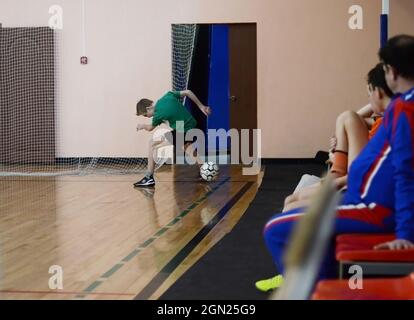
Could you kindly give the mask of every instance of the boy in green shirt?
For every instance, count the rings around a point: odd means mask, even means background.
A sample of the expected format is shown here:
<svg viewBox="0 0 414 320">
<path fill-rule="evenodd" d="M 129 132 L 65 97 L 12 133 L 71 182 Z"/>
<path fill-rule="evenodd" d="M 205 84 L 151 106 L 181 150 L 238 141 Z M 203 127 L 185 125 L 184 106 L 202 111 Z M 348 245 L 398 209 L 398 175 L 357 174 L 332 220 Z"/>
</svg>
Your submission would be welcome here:
<svg viewBox="0 0 414 320">
<path fill-rule="evenodd" d="M 177 133 L 185 135 L 188 131 L 197 127 L 197 123 L 194 118 L 181 102 L 181 98 L 186 97 L 193 101 L 206 116 L 210 115 L 211 111 L 210 107 L 203 105 L 191 90 L 167 92 L 161 99 L 157 101 L 155 106 L 153 101 L 148 99 L 143 99 L 138 102 L 136 107 L 137 111 L 137 116 L 144 116 L 152 119 L 152 124 L 138 124 L 137 131 L 143 130 L 152 131 L 158 126 L 165 122 L 174 130 L 159 141 L 150 141 L 148 157 L 148 171 L 145 177 L 134 184 L 134 187 L 147 187 L 155 185 L 154 174 L 155 163 L 153 154 L 155 150 L 165 145 L 165 142 L 168 141 L 175 145 Z M 192 145 L 194 141 L 184 141 L 184 150 L 191 156 L 195 155 Z M 200 160 L 197 159 L 200 165 Z"/>
</svg>

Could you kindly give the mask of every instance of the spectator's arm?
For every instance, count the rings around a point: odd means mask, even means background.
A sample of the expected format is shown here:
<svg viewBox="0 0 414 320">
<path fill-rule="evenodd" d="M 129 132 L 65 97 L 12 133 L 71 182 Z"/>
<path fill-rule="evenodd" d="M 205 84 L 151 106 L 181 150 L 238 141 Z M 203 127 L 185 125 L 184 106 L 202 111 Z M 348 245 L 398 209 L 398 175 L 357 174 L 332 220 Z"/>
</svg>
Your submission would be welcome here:
<svg viewBox="0 0 414 320">
<path fill-rule="evenodd" d="M 396 231 L 397 239 L 410 241 L 414 241 L 414 147 L 414 110 L 405 107 L 404 103 L 397 100 L 396 104 L 392 112 L 394 116 L 387 119 L 387 136 L 389 137 L 391 152 L 391 157 L 393 169 L 393 175 L 395 186 L 395 213 Z"/>
<path fill-rule="evenodd" d="M 363 118 L 370 118 L 373 114 L 373 110 L 371 104 L 369 104 L 365 106 L 364 107 L 357 111 L 358 116 L 359 115 Z"/>
</svg>

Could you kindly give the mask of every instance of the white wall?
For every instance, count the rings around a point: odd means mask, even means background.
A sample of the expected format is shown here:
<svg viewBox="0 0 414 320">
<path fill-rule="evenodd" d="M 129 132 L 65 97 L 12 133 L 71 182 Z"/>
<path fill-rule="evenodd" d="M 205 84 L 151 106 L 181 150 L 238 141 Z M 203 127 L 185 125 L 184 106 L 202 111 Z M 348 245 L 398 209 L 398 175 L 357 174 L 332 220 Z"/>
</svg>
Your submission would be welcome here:
<svg viewBox="0 0 414 320">
<path fill-rule="evenodd" d="M 139 97 L 157 98 L 171 87 L 171 23 L 211 23 L 256 22 L 258 27 L 258 121 L 263 133 L 262 144 L 264 157 L 312 157 L 317 150 L 324 149 L 333 130 L 336 115 L 343 110 L 358 107 L 366 103 L 365 75 L 377 60 L 376 54 L 379 43 L 379 18 L 381 1 L 367 0 L 289 0 L 153 0 L 86 0 L 86 32 L 87 52 L 90 62 L 87 66 L 80 66 L 81 46 L 81 0 L 0 0 L 0 21 L 4 27 L 47 25 L 50 16 L 48 10 L 51 5 L 58 4 L 64 8 L 64 28 L 62 34 L 62 106 L 60 112 L 60 156 L 145 156 L 148 134 L 136 133 L 135 103 Z M 392 13 L 391 30 L 393 34 L 404 32 L 414 34 L 414 0 L 394 0 L 391 7 Z M 364 31 L 351 31 L 348 27 L 348 8 L 353 4 L 361 4 L 364 9 Z"/>
</svg>

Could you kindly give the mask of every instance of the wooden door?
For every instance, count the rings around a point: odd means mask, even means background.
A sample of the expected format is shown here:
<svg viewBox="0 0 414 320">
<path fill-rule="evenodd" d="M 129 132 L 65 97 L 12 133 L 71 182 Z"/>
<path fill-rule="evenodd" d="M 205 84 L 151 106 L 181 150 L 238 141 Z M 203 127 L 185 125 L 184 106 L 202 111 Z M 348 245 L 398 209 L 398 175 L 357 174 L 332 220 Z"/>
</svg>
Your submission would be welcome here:
<svg viewBox="0 0 414 320">
<path fill-rule="evenodd" d="M 230 127 L 240 130 L 243 129 L 257 129 L 257 47 L 256 24 L 229 24 L 229 45 L 230 67 Z M 251 132 L 250 137 L 250 154 L 252 154 L 253 136 Z"/>
</svg>

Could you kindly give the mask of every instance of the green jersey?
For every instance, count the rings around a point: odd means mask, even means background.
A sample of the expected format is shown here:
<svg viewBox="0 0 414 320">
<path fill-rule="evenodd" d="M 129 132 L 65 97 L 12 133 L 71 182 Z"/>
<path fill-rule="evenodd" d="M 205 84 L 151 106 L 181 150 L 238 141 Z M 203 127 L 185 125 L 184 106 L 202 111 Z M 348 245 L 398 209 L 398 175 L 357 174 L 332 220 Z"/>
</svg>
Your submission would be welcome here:
<svg viewBox="0 0 414 320">
<path fill-rule="evenodd" d="M 161 124 L 166 121 L 168 121 L 170 127 L 178 132 L 186 132 L 196 127 L 197 124 L 196 121 L 190 113 L 181 102 L 181 97 L 180 92 L 174 92 L 170 91 L 163 96 L 155 105 L 154 115 L 152 121 L 152 125 L 155 127 Z M 178 122 L 184 123 L 180 127 Z"/>
</svg>

